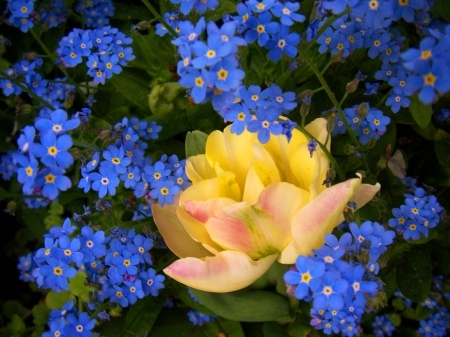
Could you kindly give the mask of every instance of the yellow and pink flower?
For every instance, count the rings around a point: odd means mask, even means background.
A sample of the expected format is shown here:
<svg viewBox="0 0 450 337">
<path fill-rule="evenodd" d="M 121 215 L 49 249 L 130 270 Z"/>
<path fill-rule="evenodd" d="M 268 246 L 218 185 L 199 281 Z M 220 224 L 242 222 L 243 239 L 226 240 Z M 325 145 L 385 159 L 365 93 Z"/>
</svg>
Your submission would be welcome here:
<svg viewBox="0 0 450 337">
<path fill-rule="evenodd" d="M 229 126 L 223 132 L 215 131 L 209 135 L 206 145 L 206 153 L 188 158 L 185 172 L 193 184 L 177 197 L 174 204 L 162 207 L 154 203 L 152 209 L 155 222 L 168 247 L 180 258 L 164 270 L 167 275 L 180 282 L 196 289 L 212 292 L 228 292 L 241 289 L 251 284 L 265 273 L 276 260 L 284 264 L 293 264 L 299 255 L 306 255 L 323 244 L 325 235 L 330 232 L 344 219 L 343 212 L 349 201 L 355 202 L 359 208 L 371 200 L 380 188 L 380 184 L 372 185 L 361 184 L 361 177 L 354 178 L 327 188 L 322 184 L 329 168 L 329 160 L 318 146 L 312 157 L 307 146 L 309 140 L 299 130 L 293 130 L 289 144 L 284 136 L 271 136 L 270 141 L 263 145 L 257 141 L 256 135 L 246 131 L 238 136 L 230 132 Z M 318 141 L 325 143 L 327 135 L 325 119 L 318 118 L 305 127 Z"/>
</svg>

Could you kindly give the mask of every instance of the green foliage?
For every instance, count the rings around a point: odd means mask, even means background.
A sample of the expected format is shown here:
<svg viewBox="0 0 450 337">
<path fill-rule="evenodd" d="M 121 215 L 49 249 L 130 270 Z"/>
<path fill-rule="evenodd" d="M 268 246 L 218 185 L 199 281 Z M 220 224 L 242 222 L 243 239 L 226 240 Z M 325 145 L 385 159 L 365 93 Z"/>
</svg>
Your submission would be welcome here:
<svg viewBox="0 0 450 337">
<path fill-rule="evenodd" d="M 112 83 L 120 93 L 130 100 L 131 103 L 145 110 L 148 110 L 148 106 L 147 102 L 150 91 L 149 83 L 150 81 L 150 77 L 146 77 L 144 72 L 135 69 L 125 68 L 121 73 L 116 75 L 111 78 Z"/>
<path fill-rule="evenodd" d="M 44 220 L 45 226 L 46 224 L 46 229 L 48 229 L 55 226 L 60 226 L 63 221 L 61 217 L 62 213 L 63 214 L 64 210 L 63 206 L 57 202 L 53 202 L 50 204 L 50 208 L 48 212 L 49 214 Z"/>
<path fill-rule="evenodd" d="M 424 301 L 430 292 L 432 272 L 431 257 L 431 250 L 428 244 L 420 245 L 411 246 L 409 251 L 405 252 L 401 257 L 397 265 L 396 274 L 396 282 L 402 294 L 408 298 L 416 302 L 420 302 Z"/>
<path fill-rule="evenodd" d="M 85 281 L 87 277 L 85 273 L 81 271 L 78 271 L 76 276 L 74 278 L 70 279 L 69 280 L 69 289 L 72 294 L 77 297 L 81 298 L 83 301 L 88 302 L 89 300 L 88 294 L 90 290 L 90 289 L 85 283 Z"/>
<path fill-rule="evenodd" d="M 47 294 L 45 301 L 45 302 L 47 306 L 50 310 L 56 310 L 61 309 L 64 304 L 73 299 L 74 299 L 74 296 L 68 291 L 64 291 L 64 290 L 59 293 L 58 293 L 51 291 Z"/>
<path fill-rule="evenodd" d="M 11 337 L 21 336 L 21 334 L 25 331 L 26 327 L 26 326 L 23 320 L 17 315 L 13 315 L 10 322 L 8 323 L 7 327 L 8 333 L 9 331 Z"/>
<path fill-rule="evenodd" d="M 159 315 L 164 303 L 166 300 L 169 294 L 166 290 L 160 292 L 156 298 L 152 296 L 148 296 L 143 299 L 139 300 L 131 307 L 126 316 L 122 332 L 123 337 L 131 334 L 136 335 L 144 335 L 150 332 Z"/>
<path fill-rule="evenodd" d="M 420 101 L 420 100 L 417 95 L 413 95 L 415 96 L 411 96 L 410 101 L 411 99 L 411 104 L 409 108 L 414 119 L 419 126 L 423 129 L 428 126 L 430 122 L 432 113 L 432 106 L 430 105 L 426 105 Z"/>
<path fill-rule="evenodd" d="M 231 320 L 250 322 L 259 322 L 270 321 L 287 322 L 292 321 L 289 311 L 289 303 L 285 298 L 272 292 L 260 290 L 254 291 L 243 290 L 227 293 L 212 293 L 191 289 L 192 293 L 208 308 L 221 316 Z"/>
<path fill-rule="evenodd" d="M 439 129 L 436 134 L 435 143 L 435 148 L 437 156 L 441 164 L 447 167 L 450 167 L 450 136 L 448 133 L 441 129 Z"/>
<path fill-rule="evenodd" d="M 206 142 L 208 135 L 200 131 L 195 130 L 197 131 L 189 132 L 186 135 L 185 146 L 186 158 L 200 154 L 205 154 Z"/>
</svg>

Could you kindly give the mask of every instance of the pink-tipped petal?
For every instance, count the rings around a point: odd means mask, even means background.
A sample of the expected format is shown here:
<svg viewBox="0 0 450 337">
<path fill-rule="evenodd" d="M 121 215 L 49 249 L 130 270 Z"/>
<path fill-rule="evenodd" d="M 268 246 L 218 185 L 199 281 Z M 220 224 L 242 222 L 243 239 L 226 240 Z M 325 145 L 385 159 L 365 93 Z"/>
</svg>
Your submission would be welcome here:
<svg viewBox="0 0 450 337">
<path fill-rule="evenodd" d="M 228 207 L 217 213 L 217 217 L 209 219 L 205 227 L 212 239 L 225 249 L 230 250 L 236 250 L 244 252 L 252 258 L 257 259 L 277 252 L 281 252 L 292 239 L 291 230 L 291 222 L 294 216 L 309 200 L 309 193 L 290 184 L 286 183 L 276 183 L 270 185 L 262 191 L 257 201 L 254 205 L 250 205 L 246 202 L 238 203 Z"/>
<path fill-rule="evenodd" d="M 250 285 L 265 273 L 276 259 L 278 254 L 267 256 L 257 261 L 253 261 L 249 256 L 241 252 L 233 251 L 224 251 L 213 257 L 208 257 L 203 260 L 192 258 L 188 258 L 177 260 L 163 271 L 172 278 L 190 287 L 204 291 L 221 293 L 239 290 Z"/>
<path fill-rule="evenodd" d="M 211 253 L 203 247 L 201 243 L 194 241 L 190 235 L 186 231 L 177 216 L 176 211 L 179 201 L 179 196 L 175 196 L 175 203 L 171 205 L 166 204 L 163 208 L 158 204 L 153 204 L 152 207 L 153 218 L 160 233 L 163 237 L 168 248 L 176 255 L 181 258 L 188 257 L 197 257 L 199 258 L 212 255 Z"/>
<path fill-rule="evenodd" d="M 311 253 L 312 249 L 319 249 L 324 242 L 324 238 L 327 233 L 331 233 L 334 227 L 338 225 L 344 209 L 362 180 L 357 178 L 351 179 L 328 188 L 315 199 L 311 201 L 296 214 L 293 220 L 292 229 L 292 234 L 298 249 L 298 255 L 305 255 Z"/>
</svg>

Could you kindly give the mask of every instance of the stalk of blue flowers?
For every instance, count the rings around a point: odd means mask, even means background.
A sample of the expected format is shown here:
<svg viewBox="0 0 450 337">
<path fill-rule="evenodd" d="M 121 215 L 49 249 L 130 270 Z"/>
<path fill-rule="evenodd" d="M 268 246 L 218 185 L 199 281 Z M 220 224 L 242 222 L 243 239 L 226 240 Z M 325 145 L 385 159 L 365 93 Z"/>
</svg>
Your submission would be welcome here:
<svg viewBox="0 0 450 337">
<path fill-rule="evenodd" d="M 325 79 L 317 68 L 315 64 L 311 61 L 305 51 L 301 50 L 300 49 L 299 53 L 302 58 L 306 61 L 309 66 L 313 71 L 327 93 L 328 96 L 334 105 L 338 109 L 340 117 L 341 117 L 350 136 L 354 145 L 358 148 L 360 144 L 356 136 L 347 120 L 340 104 L 335 97 L 327 83 Z M 371 171 L 369 167 L 365 158 L 363 156 L 362 160 L 365 170 L 371 175 Z"/>
<path fill-rule="evenodd" d="M 30 90 L 29 91 L 28 87 L 23 85 L 19 82 L 13 79 L 7 74 L 2 70 L 0 70 L 0 75 L 5 78 L 9 78 L 7 79 L 12 82 L 25 92 L 35 99 L 48 108 L 52 110 L 54 110 L 54 107 L 37 95 Z"/>
<path fill-rule="evenodd" d="M 147 0 L 142 0 L 142 1 L 144 4 L 157 19 L 165 26 L 174 37 L 178 37 L 178 35 L 176 32 L 164 19 Z"/>
<path fill-rule="evenodd" d="M 336 161 L 328 150 L 326 146 L 320 142 L 316 140 L 317 143 L 328 158 L 332 164 L 333 167 L 336 171 L 340 180 L 343 181 L 345 180 L 345 176 L 340 167 L 337 163 Z M 298 129 L 306 136 L 310 139 L 310 140 L 315 138 L 302 126 L 297 126 Z"/>
<path fill-rule="evenodd" d="M 30 31 L 32 34 L 34 38 L 39 44 L 49 58 L 51 59 L 52 63 L 54 63 L 56 56 L 55 54 L 50 52 L 50 51 L 45 44 L 40 38 L 40 37 L 37 33 L 34 28 L 31 28 Z"/>
</svg>

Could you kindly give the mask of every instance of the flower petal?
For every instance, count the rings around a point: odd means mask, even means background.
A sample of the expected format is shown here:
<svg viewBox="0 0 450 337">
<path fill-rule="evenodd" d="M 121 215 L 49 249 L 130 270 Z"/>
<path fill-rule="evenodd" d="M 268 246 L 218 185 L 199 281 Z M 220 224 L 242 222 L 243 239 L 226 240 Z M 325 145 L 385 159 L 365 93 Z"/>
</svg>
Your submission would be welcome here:
<svg viewBox="0 0 450 337">
<path fill-rule="evenodd" d="M 230 130 L 232 126 L 227 126 L 223 132 L 217 131 L 212 132 L 207 139 L 206 148 L 206 156 L 211 166 L 214 167 L 219 166 L 221 170 L 235 172 L 237 182 L 243 191 L 248 169 L 251 164 L 253 155 L 252 146 L 256 139 L 256 135 L 247 131 L 244 132 L 240 135 L 232 134 Z"/>
<path fill-rule="evenodd" d="M 192 156 L 188 158 L 186 165 L 186 173 L 189 179 L 195 184 L 203 180 L 209 179 L 217 177 L 217 175 L 213 167 L 211 167 L 206 157 L 207 156 L 203 154 L 199 154 L 201 155 Z"/>
<path fill-rule="evenodd" d="M 176 196 L 174 204 L 172 205 L 167 204 L 163 207 L 159 206 L 159 204 L 153 204 L 152 209 L 153 217 L 156 225 L 166 244 L 173 253 L 180 257 L 203 257 L 211 255 L 201 244 L 193 240 L 191 236 L 187 232 L 177 217 L 176 211 L 179 201 L 179 196 Z"/>
<path fill-rule="evenodd" d="M 205 201 L 210 199 L 223 197 L 232 199 L 240 202 L 241 196 L 241 191 L 238 184 L 236 183 L 234 174 L 230 172 L 226 172 L 221 174 L 216 178 L 204 180 L 192 185 L 182 192 L 180 200 L 181 204 L 187 201 L 193 200 L 196 201 Z"/>
<path fill-rule="evenodd" d="M 187 258 L 176 261 L 164 270 L 167 275 L 181 283 L 199 290 L 219 293 L 235 291 L 243 288 L 251 284 L 264 274 L 276 259 L 277 254 L 267 256 L 257 261 L 253 261 L 245 253 L 233 251 L 224 251 L 213 257 L 207 257 L 203 260 L 192 258 Z"/>
<path fill-rule="evenodd" d="M 224 208 L 220 211 L 216 213 L 216 217 L 210 218 L 205 226 L 212 239 L 225 249 L 235 250 L 244 252 L 252 258 L 257 259 L 277 252 L 281 252 L 292 239 L 291 228 L 291 223 L 294 216 L 309 200 L 309 193 L 287 183 L 272 184 L 263 191 L 254 205 L 251 205 L 246 202 L 238 203 Z"/>
<path fill-rule="evenodd" d="M 344 182 L 333 186 L 327 189 L 315 199 L 311 201 L 297 213 L 294 217 L 292 225 L 292 233 L 295 243 L 289 244 L 286 248 L 287 252 L 282 259 L 283 263 L 294 263 L 296 260 L 288 261 L 288 257 L 292 258 L 292 251 L 297 249 L 297 255 L 306 255 L 311 253 L 312 249 L 319 249 L 324 242 L 324 238 L 327 233 L 331 233 L 334 227 L 338 225 L 343 216 L 342 213 L 348 202 L 361 184 L 361 178 L 357 178 L 348 180 Z M 371 188 L 362 188 L 358 199 L 363 200 L 363 194 L 365 200 L 370 200 L 369 195 L 380 188 L 376 185 Z"/>
</svg>

